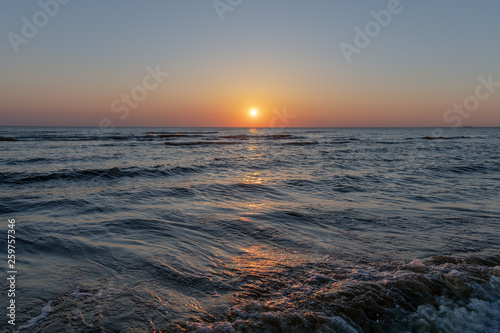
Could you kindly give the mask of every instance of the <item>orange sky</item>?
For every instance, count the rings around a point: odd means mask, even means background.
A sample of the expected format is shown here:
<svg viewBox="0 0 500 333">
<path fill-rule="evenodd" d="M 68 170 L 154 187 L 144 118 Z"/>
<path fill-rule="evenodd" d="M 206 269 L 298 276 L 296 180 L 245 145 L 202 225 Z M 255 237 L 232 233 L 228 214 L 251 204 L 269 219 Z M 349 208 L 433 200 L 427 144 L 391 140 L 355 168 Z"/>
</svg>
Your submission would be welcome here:
<svg viewBox="0 0 500 333">
<path fill-rule="evenodd" d="M 323 2 L 312 5 L 296 1 L 265 1 L 256 0 L 236 8 L 222 22 L 212 7 L 191 1 L 159 3 L 149 6 L 127 1 L 121 2 L 120 16 L 111 3 L 73 3 L 61 9 L 60 13 L 16 52 L 8 38 L 0 40 L 0 125 L 98 126 L 103 120 L 116 126 L 257 127 L 282 126 L 292 127 L 449 126 L 465 125 L 480 126 L 500 126 L 500 87 L 496 87 L 469 112 L 453 111 L 445 117 L 447 110 L 475 95 L 481 77 L 492 75 L 494 82 L 500 82 L 497 57 L 500 52 L 497 36 L 499 29 L 497 3 L 480 6 L 465 2 L 452 8 L 439 4 L 417 3 L 405 4 L 399 16 L 348 61 L 340 46 L 344 43 L 356 44 L 356 28 L 375 20 L 369 12 L 386 10 L 387 2 L 348 3 Z M 21 18 L 39 9 L 36 2 L 15 2 L 0 21 L 0 32 L 21 34 L 23 30 Z M 170 74 L 156 81 L 150 72 L 158 70 Z M 249 117 L 251 107 L 259 110 L 258 117 Z M 135 93 L 139 100 L 129 97 L 129 104 L 122 98 Z M 467 19 L 459 22 L 455 17 L 466 14 Z M 276 112 L 288 112 L 284 120 Z"/>
</svg>

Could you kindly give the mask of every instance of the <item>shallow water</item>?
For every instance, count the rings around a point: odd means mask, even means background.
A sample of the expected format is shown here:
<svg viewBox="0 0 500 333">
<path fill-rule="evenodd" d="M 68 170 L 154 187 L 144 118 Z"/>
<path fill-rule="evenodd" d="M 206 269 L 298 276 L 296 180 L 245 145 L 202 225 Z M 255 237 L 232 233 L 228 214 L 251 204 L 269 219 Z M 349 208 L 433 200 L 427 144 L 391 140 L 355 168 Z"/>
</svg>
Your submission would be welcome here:
<svg viewBox="0 0 500 333">
<path fill-rule="evenodd" d="M 17 329 L 22 332 L 104 331 L 293 332 L 453 332 L 459 329 L 472 332 L 497 332 L 500 328 L 500 128 L 408 129 L 303 129 L 121 128 L 106 133 L 94 128 L 54 128 L 0 127 L 0 210 L 3 234 L 7 235 L 7 219 L 16 218 L 17 295 Z M 0 238 L 2 248 L 6 248 L 6 237 Z"/>
</svg>

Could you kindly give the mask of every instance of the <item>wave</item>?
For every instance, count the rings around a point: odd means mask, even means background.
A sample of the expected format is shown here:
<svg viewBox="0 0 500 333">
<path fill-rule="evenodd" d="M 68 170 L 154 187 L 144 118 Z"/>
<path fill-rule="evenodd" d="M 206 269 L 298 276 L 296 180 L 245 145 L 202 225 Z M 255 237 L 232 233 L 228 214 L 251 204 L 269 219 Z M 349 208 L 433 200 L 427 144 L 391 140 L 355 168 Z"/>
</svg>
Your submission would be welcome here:
<svg viewBox="0 0 500 333">
<path fill-rule="evenodd" d="M 226 135 L 224 136 L 220 136 L 220 138 L 233 139 L 247 140 L 253 136 L 245 135 Z"/>
<path fill-rule="evenodd" d="M 51 302 L 49 302 L 41 309 L 40 314 L 40 315 L 30 320 L 24 325 L 20 326 L 19 328 L 16 332 L 22 331 L 30 328 L 36 324 L 40 321 L 42 321 L 47 315 L 53 311 L 52 307 L 51 306 Z"/>
<path fill-rule="evenodd" d="M 427 168 L 433 171 L 449 173 L 449 172 L 457 174 L 478 173 L 485 173 L 496 172 L 500 171 L 500 164 L 496 163 L 496 164 L 487 165 L 484 163 L 470 163 L 472 164 L 464 165 L 438 166 L 431 166 Z"/>
<path fill-rule="evenodd" d="M 320 143 L 316 141 L 300 141 L 298 142 L 291 142 L 283 143 L 283 145 L 296 146 L 316 145 Z"/>
<path fill-rule="evenodd" d="M 158 136 L 161 138 L 177 138 L 194 137 L 203 137 L 206 135 L 190 134 L 159 134 Z"/>
<path fill-rule="evenodd" d="M 50 163 L 54 161 L 54 159 L 44 158 L 28 158 L 30 159 L 18 160 L 10 160 L 5 163 L 7 165 L 12 165 L 31 164 L 35 164 Z"/>
<path fill-rule="evenodd" d="M 296 267 L 287 267 L 279 272 L 262 270 L 245 277 L 240 293 L 234 297 L 236 305 L 231 306 L 225 317 L 214 322 L 178 323 L 167 327 L 167 331 L 178 332 L 333 332 L 453 332 L 459 331 L 476 332 L 497 332 L 500 327 L 500 256 L 481 258 L 460 258 L 437 256 L 424 261 L 418 259 L 406 264 L 388 264 L 377 266 L 344 266 L 333 263 L 306 264 Z"/>
<path fill-rule="evenodd" d="M 234 145 L 241 144 L 240 142 L 232 141 L 195 141 L 191 142 L 165 142 L 164 144 L 168 146 L 198 146 L 217 145 Z"/>
<path fill-rule="evenodd" d="M 254 139 L 259 140 L 257 139 L 270 140 L 293 139 L 299 139 L 303 137 L 301 137 L 289 134 L 285 134 L 263 135 L 248 135 L 242 134 L 244 135 L 230 135 L 220 136 L 220 138 L 233 139 L 246 140 L 250 139 Z"/>
<path fill-rule="evenodd" d="M 112 180 L 128 177 L 167 177 L 184 174 L 201 172 L 203 166 L 193 167 L 185 167 L 177 166 L 169 169 L 164 169 L 159 167 L 145 168 L 132 167 L 124 168 L 115 167 L 107 169 L 93 169 L 77 170 L 73 171 L 65 170 L 49 173 L 18 173 L 14 172 L 0 173 L 0 181 L 7 184 L 27 184 L 57 180 L 74 181 L 89 181 L 97 179 Z"/>
<path fill-rule="evenodd" d="M 226 201 L 241 200 L 247 200 L 250 198 L 258 198 L 281 199 L 286 196 L 286 193 L 267 185 L 259 184 L 237 183 L 221 184 L 214 183 L 216 184 L 206 184 L 194 188 L 198 195 L 208 198 L 219 198 Z"/>
<path fill-rule="evenodd" d="M 28 136 L 12 138 L 8 137 L 0 137 L 0 142 L 3 141 L 120 141 L 129 140 L 134 141 L 153 140 L 163 138 L 187 138 L 206 137 L 206 135 L 200 134 L 148 134 L 144 135 L 90 135 L 92 136 L 84 135 L 80 136 L 76 135 L 70 135 L 72 136 L 64 135 L 42 135 L 27 137 Z"/>
<path fill-rule="evenodd" d="M 207 135 L 212 133 L 215 134 L 218 132 L 203 132 L 198 134 L 172 133 L 150 133 L 143 135 L 94 135 L 90 136 L 84 135 L 80 136 L 54 135 L 43 135 L 28 137 L 18 137 L 14 138 L 6 137 L 0 137 L 0 141 L 62 141 L 127 141 L 125 140 L 134 141 L 148 141 L 162 139 L 176 139 L 207 138 L 222 139 L 245 140 L 252 139 L 263 140 L 299 139 L 301 137 L 285 134 L 287 135 L 257 135 L 253 136 L 247 135 L 225 135 L 219 136 Z"/>
<path fill-rule="evenodd" d="M 216 131 L 203 131 L 199 130 L 201 131 L 183 131 L 177 132 L 179 131 L 173 132 L 162 132 L 164 131 L 156 132 L 147 132 L 147 134 L 164 134 L 169 135 L 173 134 L 178 135 L 197 135 L 216 134 L 220 132 Z"/>
<path fill-rule="evenodd" d="M 329 144 L 348 144 L 352 142 L 350 141 L 333 141 L 331 142 L 327 143 Z"/>
<path fill-rule="evenodd" d="M 253 332 L 257 333 L 278 332 L 452 332 L 498 332 L 500 324 L 500 256 L 474 257 L 435 256 L 425 260 L 417 259 L 404 263 L 357 264 L 351 265 L 326 261 L 288 265 L 274 258 L 270 267 L 267 262 L 244 261 L 247 265 L 240 270 L 229 267 L 225 268 L 226 279 L 220 280 L 210 274 L 202 275 L 195 271 L 184 270 L 165 260 L 147 260 L 138 266 L 141 272 L 147 272 L 160 285 L 175 285 L 191 297 L 209 291 L 218 295 L 204 306 L 198 302 L 188 316 L 180 318 L 175 298 L 162 300 L 151 290 L 144 291 L 137 285 L 129 286 L 109 283 L 70 291 L 58 296 L 42 309 L 42 314 L 29 321 L 27 326 L 33 332 L 60 331 L 63 326 L 66 331 L 127 330 L 133 328 L 147 332 L 154 319 L 155 331 L 176 332 Z M 63 318 L 80 313 L 86 319 L 68 321 Z M 133 311 L 122 307 L 129 307 L 133 301 Z M 148 313 L 148 321 L 144 320 L 144 313 Z M 227 301 L 223 295 L 231 295 Z"/>
<path fill-rule="evenodd" d="M 288 134 L 278 134 L 274 135 L 269 135 L 263 136 L 263 138 L 276 140 L 281 139 L 288 139 L 295 138 L 293 139 L 299 138 L 299 137 Z"/>
<path fill-rule="evenodd" d="M 448 140 L 465 139 L 469 139 L 472 137 L 468 136 L 458 136 L 448 137 L 438 136 L 440 137 L 425 136 L 420 139 L 429 140 Z"/>
</svg>

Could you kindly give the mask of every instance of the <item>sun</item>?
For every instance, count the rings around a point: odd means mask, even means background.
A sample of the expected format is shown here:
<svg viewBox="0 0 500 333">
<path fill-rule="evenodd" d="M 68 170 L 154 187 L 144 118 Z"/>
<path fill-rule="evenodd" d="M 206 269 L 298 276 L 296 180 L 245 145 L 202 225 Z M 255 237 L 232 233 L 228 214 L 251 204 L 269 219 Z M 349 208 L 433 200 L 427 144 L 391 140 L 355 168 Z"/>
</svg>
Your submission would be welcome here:
<svg viewBox="0 0 500 333">
<path fill-rule="evenodd" d="M 250 111 L 250 115 L 253 117 L 256 117 L 258 113 L 258 110 L 254 108 L 255 109 L 251 109 Z"/>
</svg>

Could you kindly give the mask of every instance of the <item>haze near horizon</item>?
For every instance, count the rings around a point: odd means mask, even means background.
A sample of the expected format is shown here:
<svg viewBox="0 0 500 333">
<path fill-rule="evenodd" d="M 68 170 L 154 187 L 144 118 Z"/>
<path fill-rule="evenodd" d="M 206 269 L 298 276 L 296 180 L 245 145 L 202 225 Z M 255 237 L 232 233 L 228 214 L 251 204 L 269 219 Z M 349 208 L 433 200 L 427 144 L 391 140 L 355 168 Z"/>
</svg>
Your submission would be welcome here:
<svg viewBox="0 0 500 333">
<path fill-rule="evenodd" d="M 500 77 L 498 62 L 500 47 L 498 41 L 500 3 L 493 1 L 449 1 L 437 3 L 391 0 L 362 2 L 320 1 L 315 2 L 246 0 L 142 2 L 134 1 L 95 1 L 42 0 L 38 1 L 6 1 L 1 4 L 0 29 L 3 36 L 0 43 L 0 126 L 94 126 L 235 127 L 402 127 L 500 126 Z"/>
</svg>

